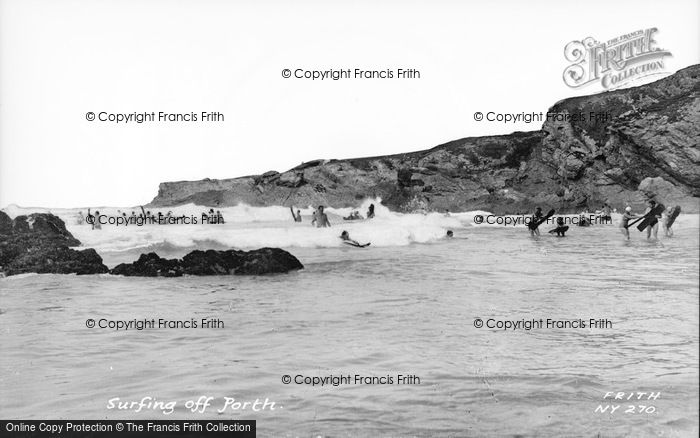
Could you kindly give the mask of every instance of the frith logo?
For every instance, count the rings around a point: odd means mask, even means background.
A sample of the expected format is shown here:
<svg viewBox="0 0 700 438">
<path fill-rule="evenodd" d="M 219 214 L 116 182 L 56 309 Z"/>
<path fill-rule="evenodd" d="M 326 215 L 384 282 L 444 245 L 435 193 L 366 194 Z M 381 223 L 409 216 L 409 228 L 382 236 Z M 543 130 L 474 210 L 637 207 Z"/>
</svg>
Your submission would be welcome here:
<svg viewBox="0 0 700 438">
<path fill-rule="evenodd" d="M 599 82 L 604 89 L 612 89 L 620 87 L 634 80 L 647 76 L 665 73 L 664 56 L 672 56 L 670 51 L 657 47 L 654 35 L 658 29 L 653 27 L 645 30 L 640 30 L 614 38 L 605 42 L 600 42 L 591 37 L 573 41 L 567 44 L 564 49 L 566 60 L 573 63 L 563 71 L 563 79 L 567 86 L 574 88 L 578 88 Z"/>
</svg>

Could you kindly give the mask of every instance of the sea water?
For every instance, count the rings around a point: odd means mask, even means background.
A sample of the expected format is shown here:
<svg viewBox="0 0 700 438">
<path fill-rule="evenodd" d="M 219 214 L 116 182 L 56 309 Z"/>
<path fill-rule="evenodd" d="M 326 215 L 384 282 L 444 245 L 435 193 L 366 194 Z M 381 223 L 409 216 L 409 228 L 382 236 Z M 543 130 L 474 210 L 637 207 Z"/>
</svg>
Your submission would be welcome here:
<svg viewBox="0 0 700 438">
<path fill-rule="evenodd" d="M 308 208 L 302 209 L 303 223 L 294 223 L 286 207 L 222 209 L 225 225 L 116 227 L 76 225 L 77 210 L 55 210 L 85 247 L 95 247 L 110 268 L 150 250 L 167 257 L 179 257 L 194 249 L 284 247 L 303 262 L 305 270 L 288 274 L 254 277 L 125 278 L 107 275 L 22 275 L 0 279 L 0 411 L 6 419 L 256 419 L 260 436 L 642 436 L 697 436 L 698 427 L 698 215 L 681 215 L 674 226 L 675 236 L 651 241 L 631 227 L 632 241 L 625 241 L 616 225 L 572 226 L 564 239 L 546 233 L 533 239 L 524 226 L 474 226 L 475 212 L 451 215 L 392 213 L 377 204 L 377 217 L 369 221 L 342 221 L 350 209 L 330 209 L 331 229 L 311 228 Z M 120 330 L 86 327 L 87 319 L 111 321 L 149 320 L 190 321 L 219 320 L 223 328 L 164 328 Z M 608 321 L 600 327 L 511 329 L 476 327 L 477 318 L 492 325 L 497 321 Z M 342 229 L 369 248 L 359 249 L 343 245 L 338 237 Z M 173 214 L 202 214 L 202 207 L 188 206 L 173 209 Z M 9 207 L 11 216 L 27 212 Z M 102 214 L 117 214 L 116 209 L 101 209 Z M 447 229 L 453 230 L 455 238 L 444 238 Z"/>
</svg>

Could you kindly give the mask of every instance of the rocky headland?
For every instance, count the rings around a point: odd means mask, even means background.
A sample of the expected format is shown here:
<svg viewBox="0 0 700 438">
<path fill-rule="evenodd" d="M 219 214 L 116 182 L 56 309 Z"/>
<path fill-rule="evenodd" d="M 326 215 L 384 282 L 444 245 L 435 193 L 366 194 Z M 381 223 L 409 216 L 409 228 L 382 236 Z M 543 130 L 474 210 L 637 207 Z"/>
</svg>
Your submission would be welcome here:
<svg viewBox="0 0 700 438">
<path fill-rule="evenodd" d="M 560 114 L 584 114 L 584 118 L 545 121 L 539 131 L 513 133 L 509 135 L 464 138 L 418 152 L 356 159 L 310 161 L 285 172 L 270 171 L 263 174 L 230 179 L 170 182 L 163 182 L 150 206 L 165 207 L 191 203 L 208 206 L 231 206 L 241 203 L 257 206 L 282 205 L 330 205 L 336 207 L 355 207 L 362 199 L 379 197 L 391 210 L 407 212 L 419 209 L 460 211 L 487 210 L 498 214 L 532 210 L 537 205 L 551 207 L 562 213 L 598 209 L 605 201 L 619 209 L 628 204 L 639 210 L 648 198 L 658 198 L 667 205 L 680 205 L 684 212 L 700 212 L 700 65 L 694 65 L 653 83 L 642 86 L 563 100 L 555 104 L 549 111 Z M 607 114 L 605 120 L 590 118 L 590 113 Z"/>
</svg>

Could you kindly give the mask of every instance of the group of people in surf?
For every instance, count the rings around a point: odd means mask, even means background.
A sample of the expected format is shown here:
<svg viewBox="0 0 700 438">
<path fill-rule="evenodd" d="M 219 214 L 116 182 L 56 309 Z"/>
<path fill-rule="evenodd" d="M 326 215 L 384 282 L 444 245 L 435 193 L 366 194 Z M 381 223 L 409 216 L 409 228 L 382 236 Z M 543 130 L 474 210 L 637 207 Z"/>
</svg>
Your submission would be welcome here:
<svg viewBox="0 0 700 438">
<path fill-rule="evenodd" d="M 319 205 L 312 214 L 311 225 L 320 228 L 331 227 L 330 221 L 323 205 Z M 369 243 L 363 245 L 355 240 L 351 239 L 348 231 L 343 230 L 339 238 L 345 243 L 353 246 L 362 247 L 368 246 Z M 290 206 L 290 210 L 294 222 L 301 223 L 302 219 L 301 211 L 298 208 L 295 213 L 294 206 Z M 342 218 L 345 220 L 359 220 L 364 219 L 359 213 L 358 211 L 353 211 L 349 216 Z M 371 219 L 375 217 L 375 208 L 374 204 L 370 204 L 367 213 L 366 218 Z"/>
<path fill-rule="evenodd" d="M 125 220 L 130 218 L 134 224 L 139 219 L 142 221 L 148 221 L 149 224 L 167 224 L 171 222 L 166 219 L 173 217 L 173 212 L 169 211 L 164 215 L 158 212 L 155 214 L 145 210 L 141 205 L 141 213 L 137 215 L 135 211 L 132 210 L 130 215 L 117 209 L 117 216 L 122 216 Z M 81 210 L 77 213 L 76 222 L 79 226 L 85 223 L 90 224 L 93 230 L 101 230 L 101 225 L 100 216 L 102 216 L 98 210 L 92 213 L 89 207 L 86 217 Z M 208 212 L 202 212 L 203 224 L 206 217 L 208 224 L 224 224 L 225 222 L 222 214 L 219 210 L 215 211 L 212 207 Z M 163 216 L 166 220 L 160 221 Z"/>
<path fill-rule="evenodd" d="M 627 206 L 622 216 L 620 227 L 622 234 L 625 236 L 626 240 L 630 240 L 629 227 L 640 221 L 646 221 L 646 227 L 642 229 L 646 231 L 646 235 L 648 240 L 652 238 L 657 239 L 659 224 L 663 225 L 664 231 L 664 235 L 671 238 L 673 234 L 672 226 L 675 219 L 680 211 L 680 207 L 672 207 L 664 208 L 663 204 L 659 204 L 653 199 L 648 201 L 646 210 L 640 215 L 635 215 L 632 211 L 631 207 Z"/>
<path fill-rule="evenodd" d="M 620 226 L 621 231 L 627 240 L 630 240 L 629 227 L 640 221 L 640 231 L 645 231 L 648 240 L 652 238 L 657 239 L 659 224 L 663 225 L 665 237 L 673 237 L 672 225 L 680 211 L 680 207 L 674 207 L 665 208 L 663 204 L 659 204 L 654 200 L 648 200 L 646 209 L 643 213 L 638 215 L 633 213 L 630 206 L 626 207 L 621 219 Z M 554 213 L 553 209 L 549 211 L 547 215 L 543 215 L 541 207 L 537 207 L 528 224 L 531 236 L 539 236 L 539 226 L 550 218 Z M 569 227 L 565 226 L 564 218 L 560 216 L 556 220 L 556 227 L 548 232 L 555 233 L 559 237 L 564 237 Z M 603 223 L 610 223 L 612 219 L 611 215 L 613 211 L 608 203 L 604 203 L 600 218 Z M 578 222 L 578 226 L 590 226 L 590 221 L 587 220 L 584 215 L 580 215 Z"/>
<path fill-rule="evenodd" d="M 101 230 L 101 225 L 100 216 L 102 216 L 99 211 L 95 211 L 93 215 L 90 208 L 88 208 L 88 212 L 85 216 L 82 211 L 79 211 L 76 218 L 76 222 L 79 226 L 85 223 L 91 225 L 92 230 Z M 130 217 L 135 219 L 139 217 L 150 217 L 152 216 L 150 212 L 143 211 L 143 206 L 142 209 L 142 214 L 137 215 L 135 211 L 131 211 L 131 215 L 127 217 L 127 213 L 117 209 L 117 215 L 126 218 Z M 168 212 L 168 215 L 171 215 L 171 212 Z"/>
<path fill-rule="evenodd" d="M 311 225 L 320 228 L 327 227 L 331 227 L 331 224 L 326 213 L 324 211 L 324 205 L 319 205 L 312 215 Z M 290 205 L 290 211 L 295 222 L 302 223 L 302 218 L 301 211 L 298 209 L 294 212 L 294 207 Z M 358 220 L 365 219 L 360 215 L 358 211 L 353 211 L 349 216 L 342 218 L 345 220 Z M 371 219 L 375 217 L 375 208 L 374 204 L 370 204 L 367 212 L 366 219 Z"/>
<path fill-rule="evenodd" d="M 210 208 L 208 212 L 204 213 L 202 213 L 202 216 L 207 215 L 210 219 L 209 223 L 217 223 L 224 224 L 225 222 L 222 213 L 218 210 L 214 211 L 214 209 Z M 168 211 L 168 215 L 172 214 Z"/>
<path fill-rule="evenodd" d="M 612 209 L 610 205 L 607 202 L 603 204 L 602 209 L 595 211 L 598 216 L 597 220 L 599 220 L 604 224 L 608 223 L 612 223 L 612 213 L 617 211 Z M 592 225 L 590 218 L 592 215 L 586 212 L 583 212 L 579 215 L 577 225 L 581 227 L 586 227 Z"/>
</svg>

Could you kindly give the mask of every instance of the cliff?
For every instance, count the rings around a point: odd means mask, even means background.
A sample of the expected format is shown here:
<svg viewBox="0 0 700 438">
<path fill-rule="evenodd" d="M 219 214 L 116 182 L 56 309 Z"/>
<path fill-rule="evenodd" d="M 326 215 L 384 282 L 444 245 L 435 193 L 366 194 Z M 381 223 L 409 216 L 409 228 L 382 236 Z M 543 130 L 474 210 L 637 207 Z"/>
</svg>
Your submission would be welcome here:
<svg viewBox="0 0 700 438">
<path fill-rule="evenodd" d="M 418 209 L 462 211 L 480 209 L 497 213 L 530 211 L 536 204 L 568 213 L 599 208 L 605 200 L 618 209 L 628 204 L 640 209 L 647 198 L 656 197 L 667 205 L 681 205 L 684 212 L 699 212 L 700 206 L 700 65 L 694 65 L 666 78 L 643 86 L 564 100 L 555 104 L 549 111 L 553 113 L 585 116 L 559 120 L 546 120 L 539 131 L 513 133 L 509 135 L 465 138 L 422 151 L 396 155 L 340 160 L 319 160 L 308 162 L 283 173 L 272 171 L 259 175 L 221 180 L 184 181 L 162 183 L 151 205 L 161 207 L 190 203 L 209 206 L 231 206 L 242 202 L 255 206 L 280 205 L 329 205 L 337 207 L 356 206 L 360 200 L 370 197 L 381 197 L 384 204 L 396 211 L 410 211 Z M 608 115 L 602 120 L 589 117 L 591 113 Z"/>
</svg>

